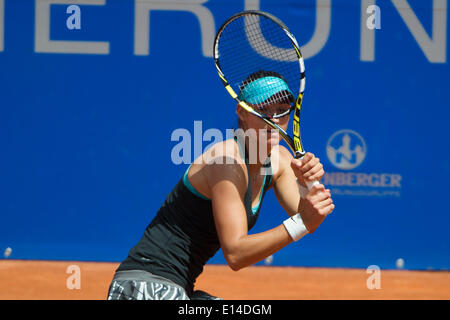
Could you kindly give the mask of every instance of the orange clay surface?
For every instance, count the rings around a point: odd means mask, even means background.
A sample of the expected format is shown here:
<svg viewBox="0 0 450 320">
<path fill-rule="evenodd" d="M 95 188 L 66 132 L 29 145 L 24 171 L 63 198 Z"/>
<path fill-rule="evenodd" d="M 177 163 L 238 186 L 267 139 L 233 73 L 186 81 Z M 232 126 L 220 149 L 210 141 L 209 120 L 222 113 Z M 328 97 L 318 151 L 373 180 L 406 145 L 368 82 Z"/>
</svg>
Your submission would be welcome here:
<svg viewBox="0 0 450 320">
<path fill-rule="evenodd" d="M 234 299 L 263 300 L 345 299 L 450 299 L 450 272 L 380 270 L 380 289 L 368 290 L 367 281 L 370 276 L 364 269 L 338 269 L 287 267 L 251 267 L 235 272 L 226 266 L 218 265 L 206 265 L 203 273 L 197 280 L 196 289 L 200 289 L 228 300 Z M 70 262 L 64 261 L 40 261 L 0 260 L 0 300 L 19 299 L 44 300 L 49 299 L 66 300 L 104 300 L 111 280 L 119 263 Z M 72 275 L 66 272 L 71 264 L 80 267 L 80 289 L 67 289 L 67 280 Z"/>
</svg>

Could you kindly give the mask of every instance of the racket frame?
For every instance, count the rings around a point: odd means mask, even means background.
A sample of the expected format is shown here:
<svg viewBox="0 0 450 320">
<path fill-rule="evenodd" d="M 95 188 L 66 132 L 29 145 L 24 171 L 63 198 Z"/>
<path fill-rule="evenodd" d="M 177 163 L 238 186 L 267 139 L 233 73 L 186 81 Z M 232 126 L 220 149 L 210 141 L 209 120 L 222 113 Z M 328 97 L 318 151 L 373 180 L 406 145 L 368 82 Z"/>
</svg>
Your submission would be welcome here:
<svg viewBox="0 0 450 320">
<path fill-rule="evenodd" d="M 283 22 L 276 17 L 269 13 L 257 10 L 247 10 L 235 14 L 226 20 L 219 29 L 214 40 L 213 55 L 215 66 L 219 76 L 226 90 L 237 103 L 241 107 L 250 113 L 261 119 L 271 127 L 277 130 L 286 142 L 297 159 L 301 159 L 306 153 L 301 142 L 300 131 L 300 113 L 305 86 L 305 70 L 303 57 L 299 46 L 294 36 Z M 228 24 L 235 20 L 246 15 L 257 15 L 262 16 L 271 20 L 279 26 L 285 33 L 288 37 L 297 55 L 300 71 L 300 84 L 298 96 L 295 100 L 293 127 L 293 138 L 291 138 L 287 132 L 271 120 L 266 116 L 261 114 L 256 111 L 248 104 L 244 101 L 241 101 L 236 93 L 228 82 L 220 66 L 220 55 L 218 48 L 221 34 Z"/>
</svg>

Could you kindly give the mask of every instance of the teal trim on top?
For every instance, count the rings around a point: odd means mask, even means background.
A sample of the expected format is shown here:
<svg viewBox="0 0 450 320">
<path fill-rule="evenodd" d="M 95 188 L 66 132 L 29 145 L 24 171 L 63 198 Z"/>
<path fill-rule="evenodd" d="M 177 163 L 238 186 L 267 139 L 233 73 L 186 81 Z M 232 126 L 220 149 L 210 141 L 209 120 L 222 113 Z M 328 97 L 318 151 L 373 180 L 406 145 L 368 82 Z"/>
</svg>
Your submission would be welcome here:
<svg viewBox="0 0 450 320">
<path fill-rule="evenodd" d="M 245 147 L 244 149 L 239 141 L 240 140 L 235 137 L 234 139 L 237 143 L 239 147 L 241 158 L 244 159 L 245 162 Z"/>
<path fill-rule="evenodd" d="M 255 207 L 252 207 L 252 213 L 255 215 L 257 212 L 261 203 L 262 198 L 264 191 L 267 175 L 267 166 L 265 169 L 265 174 L 261 192 L 258 203 Z M 242 147 L 238 139 L 235 139 L 235 140 L 238 144 L 241 153 L 241 157 L 244 158 L 245 156 L 245 151 Z M 272 180 L 272 175 L 269 183 L 270 184 Z M 250 180 L 249 183 L 251 183 Z"/>
<path fill-rule="evenodd" d="M 261 192 L 258 203 L 255 207 L 252 207 L 252 213 L 255 215 L 257 212 L 261 203 L 262 198 L 264 191 L 267 175 L 267 169 L 265 169 L 265 174 Z"/>
<path fill-rule="evenodd" d="M 210 200 L 210 199 L 206 197 L 197 191 L 192 185 L 189 180 L 187 176 L 189 170 L 191 166 L 191 164 L 186 171 L 183 177 L 183 182 L 186 187 L 195 195 L 199 197 L 204 200 Z"/>
<path fill-rule="evenodd" d="M 204 200 L 211 200 L 200 193 L 193 187 L 189 180 L 187 176 L 190 168 L 192 164 L 187 168 L 187 169 L 184 174 L 183 178 L 183 182 L 190 192 Z M 264 191 L 265 186 L 267 177 L 267 166 L 265 169 L 265 174 L 261 192 L 258 203 L 255 207 L 252 207 L 252 214 L 256 214 L 258 210 L 261 203 L 262 198 Z M 239 146 L 242 156 L 243 158 L 244 156 L 243 151 L 241 146 L 238 140 L 236 139 L 237 142 Z M 269 186 L 272 180 L 272 175 L 269 184 Z"/>
</svg>

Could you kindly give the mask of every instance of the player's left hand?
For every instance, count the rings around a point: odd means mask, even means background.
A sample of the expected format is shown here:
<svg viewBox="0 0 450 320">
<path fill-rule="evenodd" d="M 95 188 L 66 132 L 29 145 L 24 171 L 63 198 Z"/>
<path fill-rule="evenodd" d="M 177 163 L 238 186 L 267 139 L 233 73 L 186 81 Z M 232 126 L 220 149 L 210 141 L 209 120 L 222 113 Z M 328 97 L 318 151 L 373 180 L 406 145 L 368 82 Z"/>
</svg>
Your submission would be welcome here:
<svg viewBox="0 0 450 320">
<path fill-rule="evenodd" d="M 291 167 L 300 184 L 306 187 L 305 181 L 311 182 L 316 180 L 320 182 L 324 174 L 323 166 L 320 162 L 320 159 L 316 157 L 311 152 L 307 152 L 301 160 L 297 159 L 291 159 Z"/>
</svg>

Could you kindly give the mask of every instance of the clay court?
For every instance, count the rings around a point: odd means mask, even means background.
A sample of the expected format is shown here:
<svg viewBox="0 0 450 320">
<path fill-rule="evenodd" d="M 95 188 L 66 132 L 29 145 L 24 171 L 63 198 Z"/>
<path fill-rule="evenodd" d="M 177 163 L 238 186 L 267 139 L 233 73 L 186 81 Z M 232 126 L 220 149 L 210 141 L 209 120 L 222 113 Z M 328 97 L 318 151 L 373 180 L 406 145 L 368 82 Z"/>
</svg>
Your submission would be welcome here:
<svg viewBox="0 0 450 320">
<path fill-rule="evenodd" d="M 367 289 L 367 280 L 371 275 L 362 269 L 301 268 L 297 267 L 251 267 L 235 272 L 226 266 L 218 265 L 207 265 L 203 273 L 198 279 L 195 289 L 201 289 L 228 300 L 304 300 L 327 299 L 440 299 L 450 300 L 450 271 L 428 271 L 380 270 L 380 289 Z M 71 262 L 65 261 L 40 261 L 2 260 L 0 264 L 0 299 L 5 300 L 104 300 L 111 280 L 118 263 Z M 71 274 L 67 273 L 68 267 L 75 264 L 81 269 L 80 289 L 68 289 L 66 283 Z"/>
</svg>

